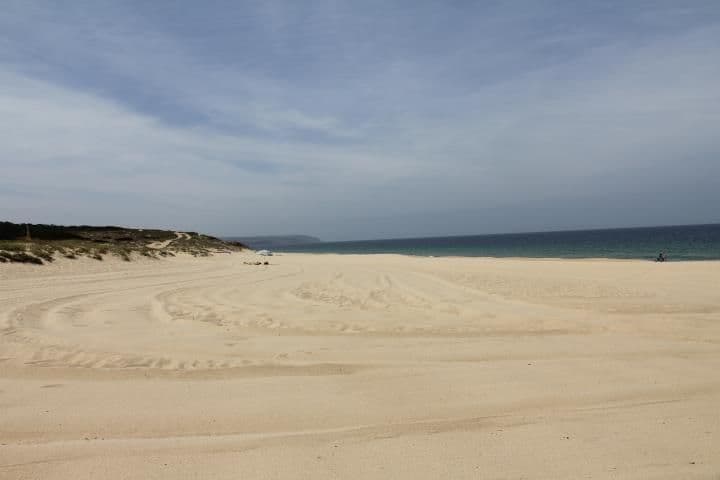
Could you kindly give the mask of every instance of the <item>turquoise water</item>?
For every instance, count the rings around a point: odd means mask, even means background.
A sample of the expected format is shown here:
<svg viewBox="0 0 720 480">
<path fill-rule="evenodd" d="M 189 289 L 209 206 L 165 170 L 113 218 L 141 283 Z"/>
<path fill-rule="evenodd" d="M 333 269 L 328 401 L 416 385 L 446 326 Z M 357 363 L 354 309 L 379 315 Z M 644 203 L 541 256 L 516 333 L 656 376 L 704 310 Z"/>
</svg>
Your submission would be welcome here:
<svg viewBox="0 0 720 480">
<path fill-rule="evenodd" d="M 708 225 L 676 226 L 531 233 L 422 238 L 335 242 L 326 242 L 275 248 L 279 251 L 296 252 L 356 254 L 389 253 L 428 256 L 458 256 L 586 258 L 654 259 L 662 250 L 669 260 L 697 260 L 720 259 L 720 224 Z"/>
</svg>

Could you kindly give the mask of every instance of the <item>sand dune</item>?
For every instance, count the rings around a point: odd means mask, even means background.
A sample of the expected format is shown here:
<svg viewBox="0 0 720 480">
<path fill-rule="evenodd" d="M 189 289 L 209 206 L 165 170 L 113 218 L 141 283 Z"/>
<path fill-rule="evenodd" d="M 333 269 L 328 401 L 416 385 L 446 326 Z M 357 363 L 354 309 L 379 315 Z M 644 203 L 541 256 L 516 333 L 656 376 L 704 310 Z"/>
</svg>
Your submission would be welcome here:
<svg viewBox="0 0 720 480">
<path fill-rule="evenodd" d="M 0 478 L 413 478 L 624 478 L 720 478 L 720 262 L 665 263 L 627 261 L 428 258 L 393 256 L 284 255 L 273 257 L 269 266 L 244 265 L 250 254 L 231 254 L 205 258 L 183 257 L 132 262 L 65 259 L 46 266 L 0 265 Z"/>
</svg>

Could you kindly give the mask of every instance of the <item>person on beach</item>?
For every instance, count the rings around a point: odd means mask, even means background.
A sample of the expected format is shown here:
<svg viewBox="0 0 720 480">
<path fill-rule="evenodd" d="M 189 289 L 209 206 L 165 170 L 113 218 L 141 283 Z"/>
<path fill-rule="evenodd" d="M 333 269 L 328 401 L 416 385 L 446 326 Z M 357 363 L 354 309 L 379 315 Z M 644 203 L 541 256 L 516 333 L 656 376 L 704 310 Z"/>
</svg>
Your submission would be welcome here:
<svg viewBox="0 0 720 480">
<path fill-rule="evenodd" d="M 664 252 L 660 252 L 657 258 L 656 257 L 656 262 L 665 262 L 666 258 Z"/>
</svg>

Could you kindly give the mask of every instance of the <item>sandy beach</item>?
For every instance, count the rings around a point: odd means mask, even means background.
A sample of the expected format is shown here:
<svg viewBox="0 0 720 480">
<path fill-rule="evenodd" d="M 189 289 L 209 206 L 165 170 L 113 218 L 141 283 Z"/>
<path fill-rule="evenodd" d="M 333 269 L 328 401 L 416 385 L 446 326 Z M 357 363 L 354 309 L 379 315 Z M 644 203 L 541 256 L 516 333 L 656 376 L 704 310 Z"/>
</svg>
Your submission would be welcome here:
<svg viewBox="0 0 720 480">
<path fill-rule="evenodd" d="M 133 261 L 60 260 L 45 266 L 0 264 L 0 479 L 239 479 L 377 479 L 477 479 L 720 479 L 720 262 L 653 263 L 640 261 L 418 258 L 390 255 L 353 256 L 288 254 L 272 257 L 268 266 L 245 265 L 256 257 L 250 253 Z"/>
</svg>

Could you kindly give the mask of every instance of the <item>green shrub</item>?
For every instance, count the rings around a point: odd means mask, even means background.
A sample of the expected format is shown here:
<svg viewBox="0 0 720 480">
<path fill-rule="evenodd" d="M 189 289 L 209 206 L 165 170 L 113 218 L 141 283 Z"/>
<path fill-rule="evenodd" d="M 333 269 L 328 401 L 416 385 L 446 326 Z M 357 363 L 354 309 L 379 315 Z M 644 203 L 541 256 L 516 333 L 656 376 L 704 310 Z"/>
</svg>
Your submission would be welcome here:
<svg viewBox="0 0 720 480">
<path fill-rule="evenodd" d="M 48 262 L 52 262 L 54 261 L 53 252 L 48 250 L 38 249 L 40 250 L 33 250 L 32 253 L 36 256 Z"/>
<path fill-rule="evenodd" d="M 25 244 L 16 242 L 0 241 L 0 250 L 18 252 L 24 252 L 26 248 Z"/>
<path fill-rule="evenodd" d="M 39 264 L 43 264 L 43 260 L 39 258 L 24 252 L 8 252 L 0 251 L 0 257 L 6 258 L 5 259 L 10 262 L 23 263 Z"/>
</svg>

